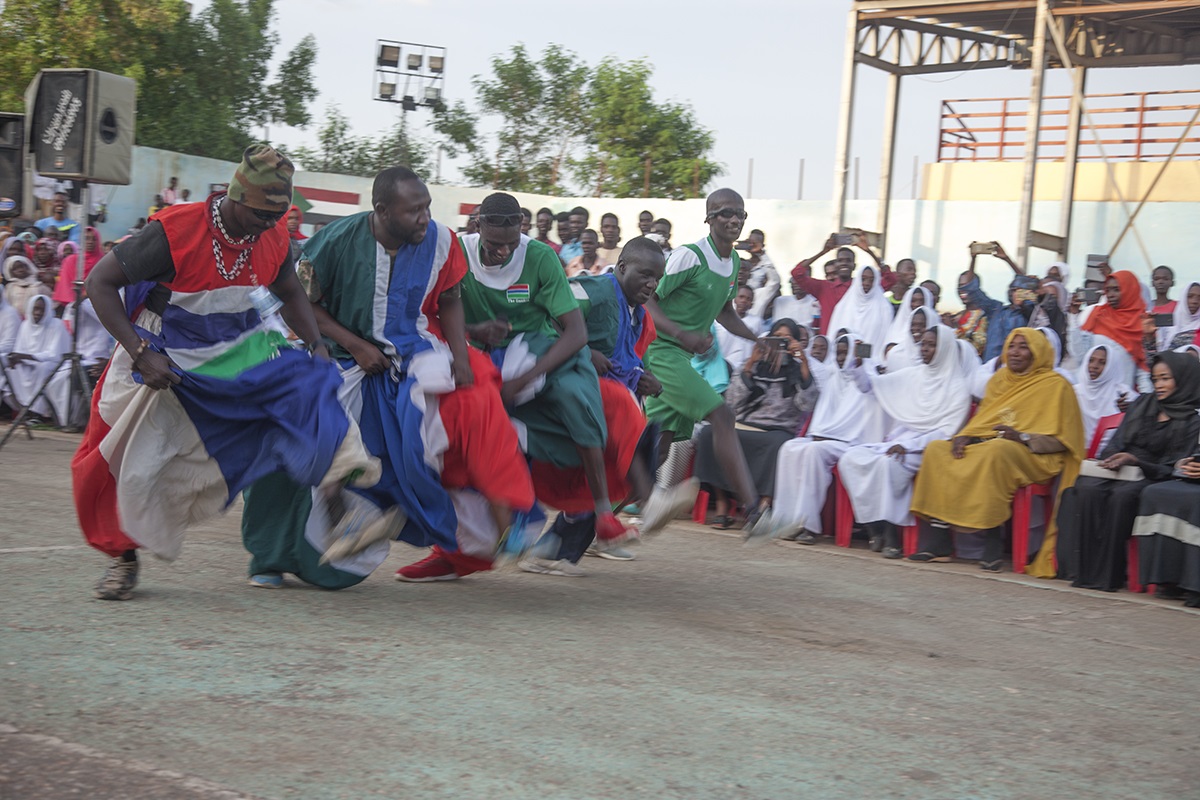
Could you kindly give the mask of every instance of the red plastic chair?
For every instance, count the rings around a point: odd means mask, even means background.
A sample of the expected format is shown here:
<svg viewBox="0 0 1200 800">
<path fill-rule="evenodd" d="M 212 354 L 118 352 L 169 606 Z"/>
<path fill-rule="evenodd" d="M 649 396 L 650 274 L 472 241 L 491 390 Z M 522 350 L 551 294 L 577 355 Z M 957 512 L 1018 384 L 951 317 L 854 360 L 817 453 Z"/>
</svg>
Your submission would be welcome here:
<svg viewBox="0 0 1200 800">
<path fill-rule="evenodd" d="M 842 547 L 850 547 L 854 520 L 854 513 L 851 501 L 848 493 L 840 480 L 840 474 L 835 466 L 832 476 L 833 504 L 826 502 L 826 509 L 833 505 L 833 528 L 835 545 Z"/>
<path fill-rule="evenodd" d="M 911 555 L 917 552 L 919 532 L 919 523 L 901 528 L 902 540 L 902 549 L 905 556 Z"/>
<path fill-rule="evenodd" d="M 1044 523 L 1047 527 L 1051 523 L 1054 511 L 1054 489 L 1056 481 L 1053 479 L 1047 482 L 1023 486 L 1014 494 L 1012 521 L 1012 561 L 1014 573 L 1024 574 L 1028 558 L 1028 546 L 1032 508 L 1032 498 L 1042 496 L 1044 509 Z"/>
</svg>

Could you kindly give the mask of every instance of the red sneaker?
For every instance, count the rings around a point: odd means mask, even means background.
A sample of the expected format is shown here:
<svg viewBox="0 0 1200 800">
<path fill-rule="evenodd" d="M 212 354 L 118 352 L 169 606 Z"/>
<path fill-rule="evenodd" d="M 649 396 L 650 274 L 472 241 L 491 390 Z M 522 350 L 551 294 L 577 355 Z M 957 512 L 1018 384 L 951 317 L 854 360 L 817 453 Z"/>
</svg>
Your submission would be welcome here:
<svg viewBox="0 0 1200 800">
<path fill-rule="evenodd" d="M 419 561 L 399 569 L 395 576 L 398 581 L 413 582 L 428 582 L 453 580 L 459 577 L 450 561 L 440 554 L 435 553 Z"/>
<path fill-rule="evenodd" d="M 606 547 L 611 547 L 627 541 L 638 539 L 639 535 L 637 529 L 626 526 L 617 519 L 614 514 L 610 513 L 596 516 L 595 529 L 597 546 L 602 549 Z"/>
</svg>

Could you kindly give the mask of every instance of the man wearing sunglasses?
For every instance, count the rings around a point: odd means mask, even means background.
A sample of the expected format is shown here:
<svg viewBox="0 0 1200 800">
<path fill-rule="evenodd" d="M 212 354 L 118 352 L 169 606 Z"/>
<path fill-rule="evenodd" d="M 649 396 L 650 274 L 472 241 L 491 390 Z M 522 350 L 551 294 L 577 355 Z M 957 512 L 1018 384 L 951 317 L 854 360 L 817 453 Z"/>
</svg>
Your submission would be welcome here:
<svg viewBox="0 0 1200 800">
<path fill-rule="evenodd" d="M 470 269 L 462 285 L 462 299 L 469 337 L 481 346 L 489 348 L 504 377 L 501 397 L 522 434 L 522 444 L 530 459 L 562 468 L 582 467 L 593 503 L 597 538 L 601 546 L 614 546 L 636 535 L 614 516 L 605 469 L 604 450 L 608 436 L 597 375 L 587 349 L 588 330 L 559 259 L 550 248 L 521 234 L 519 206 L 511 195 L 496 192 L 485 199 L 480 207 L 480 233 L 460 239 Z"/>
<path fill-rule="evenodd" d="M 342 488 L 348 484 L 368 486 L 380 478 L 379 462 L 367 453 L 358 432 L 338 403 L 339 376 L 320 337 L 309 301 L 295 272 L 286 230 L 279 222 L 291 204 L 293 165 L 267 144 L 247 147 L 227 191 L 212 194 L 205 203 L 174 205 L 160 212 L 141 234 L 120 244 L 98 262 L 85 283 L 97 316 L 119 344 L 94 394 L 91 419 L 73 463 L 74 496 L 87 542 L 113 559 L 94 593 L 99 600 L 129 600 L 138 578 L 137 548 L 144 547 L 166 560 L 178 557 L 186 529 L 222 511 L 244 488 L 278 470 L 304 489 L 320 486 L 322 498 L 344 511 Z M 307 346 L 294 348 L 282 334 L 274 309 Z M 331 518 L 351 523 L 353 515 L 334 511 Z M 322 553 L 309 546 L 314 565 Z"/>
<path fill-rule="evenodd" d="M 719 454 L 720 465 L 747 511 L 746 532 L 758 535 L 769 529 L 769 519 L 759 508 L 759 498 L 736 432 L 734 416 L 721 397 L 690 364 L 693 355 L 706 353 L 713 345 L 712 324 L 719 323 L 733 335 L 755 342 L 756 338 L 733 307 L 741 261 L 734 248 L 748 216 L 741 195 L 731 189 L 720 189 L 707 197 L 705 221 L 711 230 L 708 238 L 676 249 L 667 261 L 665 276 L 646 305 L 660 336 L 649 346 L 645 358 L 646 368 L 658 378 L 664 388 L 659 396 L 646 399 L 647 418 L 663 427 L 659 455 L 665 455 L 671 442 L 691 439 L 696 422 L 707 420 L 713 427 L 714 451 Z"/>
</svg>

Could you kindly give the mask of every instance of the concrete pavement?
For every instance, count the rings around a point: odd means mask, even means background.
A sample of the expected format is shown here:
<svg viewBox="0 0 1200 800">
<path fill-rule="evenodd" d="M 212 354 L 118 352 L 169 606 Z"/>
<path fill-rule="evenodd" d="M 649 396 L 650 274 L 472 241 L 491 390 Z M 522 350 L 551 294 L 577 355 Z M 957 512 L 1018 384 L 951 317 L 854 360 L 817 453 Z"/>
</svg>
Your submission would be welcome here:
<svg viewBox="0 0 1200 800">
<path fill-rule="evenodd" d="M 912 565 L 825 545 L 744 547 L 737 538 L 681 523 L 640 548 L 634 563 L 584 560 L 590 576 L 578 580 L 502 571 L 434 585 L 399 585 L 390 576 L 418 553 L 398 544 L 387 564 L 361 586 L 337 594 L 296 585 L 280 592 L 248 588 L 235 511 L 193 532 L 179 562 L 144 562 L 139 595 L 128 603 L 102 603 L 89 598 L 104 560 L 82 544 L 70 499 L 69 460 L 77 438 L 41 435 L 32 443 L 17 437 L 0 452 L 0 571 L 4 617 L 0 641 L 0 798 L 348 798 L 369 797 L 608 798 L 1035 798 L 1057 796 L 1172 798 L 1200 796 L 1197 670 L 1200 665 L 1200 615 L 1144 596 L 1076 591 L 1060 583 L 982 574 L 972 565 Z"/>
</svg>

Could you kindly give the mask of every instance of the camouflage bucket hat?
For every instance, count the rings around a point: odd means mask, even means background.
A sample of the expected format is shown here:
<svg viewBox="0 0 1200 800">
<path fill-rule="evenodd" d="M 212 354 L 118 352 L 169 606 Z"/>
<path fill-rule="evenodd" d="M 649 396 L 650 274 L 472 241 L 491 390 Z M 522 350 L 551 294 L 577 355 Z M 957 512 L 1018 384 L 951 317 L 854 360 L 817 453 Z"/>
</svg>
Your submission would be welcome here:
<svg viewBox="0 0 1200 800">
<path fill-rule="evenodd" d="M 228 197 L 253 209 L 284 214 L 292 204 L 292 179 L 295 169 L 290 160 L 269 145 L 259 144 L 247 148 L 228 188 Z"/>
</svg>

